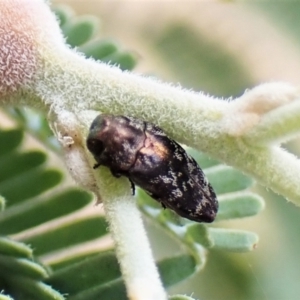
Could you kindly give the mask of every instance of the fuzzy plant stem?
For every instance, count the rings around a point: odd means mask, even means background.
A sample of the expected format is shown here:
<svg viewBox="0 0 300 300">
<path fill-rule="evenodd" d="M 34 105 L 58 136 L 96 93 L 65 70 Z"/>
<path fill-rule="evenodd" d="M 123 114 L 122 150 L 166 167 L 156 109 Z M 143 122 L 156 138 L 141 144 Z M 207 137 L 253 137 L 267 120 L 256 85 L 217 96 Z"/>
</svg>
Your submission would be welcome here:
<svg viewBox="0 0 300 300">
<path fill-rule="evenodd" d="M 132 300 L 163 300 L 168 299 L 161 283 L 144 226 L 134 197 L 132 193 L 128 179 L 122 177 L 117 179 L 112 176 L 106 167 L 100 167 L 95 170 L 92 168 L 95 162 L 94 160 L 87 152 L 83 143 L 84 138 L 87 134 L 89 126 L 95 116 L 95 112 L 89 111 L 82 111 L 76 115 L 69 112 L 65 112 L 58 116 L 57 121 L 53 126 L 62 134 L 61 141 L 65 148 L 65 156 L 66 164 L 72 168 L 73 176 L 77 181 L 94 191 L 98 198 L 98 202 L 102 201 L 106 213 L 106 217 L 109 223 L 110 232 L 114 240 L 117 257 L 119 262 L 127 290 L 128 298 Z"/>
<path fill-rule="evenodd" d="M 177 141 L 204 152 L 251 175 L 264 185 L 279 193 L 300 206 L 300 161 L 291 155 L 287 155 L 276 142 L 283 139 L 287 139 L 298 131 L 299 91 L 289 84 L 279 83 L 263 84 L 247 92 L 237 99 L 229 101 L 208 96 L 203 93 L 196 93 L 127 72 L 123 72 L 118 68 L 86 59 L 83 55 L 67 47 L 56 20 L 44 1 L 40 0 L 2 0 L 0 8 L 0 34 L 0 60 L 2 64 L 0 70 L 0 104 L 22 104 L 39 108 L 46 112 L 50 123 L 55 125 L 57 117 L 65 110 L 77 115 L 85 109 L 105 113 L 128 115 L 152 122 L 163 128 L 168 135 Z M 69 135 L 69 131 L 62 129 L 67 126 L 63 123 L 58 135 Z M 288 109 L 289 105 L 295 105 L 295 110 Z M 94 183 L 84 185 L 90 187 Z M 76 177 L 79 181 L 82 175 Z M 48 26 L 42 26 L 46 22 Z M 281 129 L 277 130 L 279 124 Z"/>
<path fill-rule="evenodd" d="M 103 173 L 99 182 L 102 197 L 107 219 L 109 223 L 109 228 L 116 245 L 116 250 L 126 287 L 129 299 L 154 300 L 166 300 L 167 296 L 160 281 L 159 276 L 152 254 L 150 246 L 140 213 L 137 207 L 136 202 L 131 193 L 130 185 L 128 180 L 124 178 L 118 179 L 113 178 L 106 169 L 97 172 Z"/>
<path fill-rule="evenodd" d="M 283 142 L 289 140 L 295 136 L 299 135 L 300 127 L 300 101 L 295 101 L 290 104 L 286 105 L 275 110 L 267 114 L 265 118 L 260 122 L 258 126 L 254 127 L 245 137 L 248 143 L 265 145 Z"/>
</svg>

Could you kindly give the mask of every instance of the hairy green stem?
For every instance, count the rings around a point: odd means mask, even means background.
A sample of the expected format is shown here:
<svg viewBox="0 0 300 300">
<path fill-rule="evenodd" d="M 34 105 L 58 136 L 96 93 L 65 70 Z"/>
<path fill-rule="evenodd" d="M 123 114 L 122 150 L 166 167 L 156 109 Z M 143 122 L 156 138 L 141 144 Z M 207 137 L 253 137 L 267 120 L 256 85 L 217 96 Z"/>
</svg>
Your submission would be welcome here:
<svg viewBox="0 0 300 300">
<path fill-rule="evenodd" d="M 246 141 L 252 144 L 259 144 L 264 145 L 278 143 L 286 141 L 291 139 L 294 135 L 299 135 L 300 127 L 300 100 L 293 102 L 289 104 L 278 108 L 272 111 L 265 115 L 262 119 L 245 137 Z"/>
<path fill-rule="evenodd" d="M 110 231 L 115 242 L 117 255 L 119 261 L 126 286 L 129 299 L 154 300 L 166 300 L 167 296 L 160 281 L 159 276 L 152 254 L 150 246 L 142 220 L 140 212 L 137 207 L 135 199 L 131 194 L 130 184 L 126 178 L 116 179 L 111 176 L 106 168 L 102 170 L 98 171 L 101 175 L 101 181 L 99 180 L 100 189 L 106 215 L 110 225 Z"/>
<path fill-rule="evenodd" d="M 245 136 L 233 136 L 227 132 L 228 126 L 224 128 L 224 119 L 234 120 L 237 113 L 229 116 L 230 108 L 234 101 L 228 102 L 213 98 L 200 93 L 196 93 L 167 85 L 151 79 L 124 72 L 116 68 L 88 60 L 67 49 L 63 56 L 57 56 L 46 80 L 37 80 L 31 90 L 36 97 L 27 99 L 29 105 L 42 105 L 47 109 L 58 114 L 62 110 L 68 110 L 77 115 L 84 110 L 89 110 L 134 116 L 147 121 L 152 121 L 163 128 L 171 137 L 178 141 L 193 147 L 237 168 L 254 177 L 261 183 L 281 194 L 298 205 L 300 204 L 300 192 L 299 185 L 300 163 L 295 157 L 286 153 L 278 146 L 268 145 L 263 147 L 252 138 L 250 145 Z M 288 131 L 293 131 L 292 127 L 298 128 L 298 121 L 292 118 Z M 277 108 L 277 110 L 283 110 L 295 105 L 296 102 Z M 266 119 L 269 114 L 276 113 L 276 109 L 265 114 Z M 231 126 L 237 126 L 233 121 Z M 283 163 L 286 158 L 287 162 Z"/>
</svg>

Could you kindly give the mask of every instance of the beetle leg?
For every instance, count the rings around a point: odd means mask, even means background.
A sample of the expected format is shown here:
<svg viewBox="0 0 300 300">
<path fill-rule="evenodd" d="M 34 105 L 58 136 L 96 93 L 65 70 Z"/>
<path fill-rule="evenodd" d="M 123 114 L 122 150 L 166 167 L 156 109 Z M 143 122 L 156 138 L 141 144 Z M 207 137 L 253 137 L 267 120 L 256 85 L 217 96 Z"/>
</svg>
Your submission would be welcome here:
<svg viewBox="0 0 300 300">
<path fill-rule="evenodd" d="M 93 169 L 96 169 L 102 165 L 100 163 L 96 163 L 95 165 L 94 163 Z"/>
<path fill-rule="evenodd" d="M 115 170 L 110 169 L 111 173 L 114 177 L 119 178 L 123 175 Z"/>
<path fill-rule="evenodd" d="M 135 193 L 135 185 L 133 181 L 129 178 L 130 183 L 131 183 L 132 194 L 134 197 Z"/>
</svg>

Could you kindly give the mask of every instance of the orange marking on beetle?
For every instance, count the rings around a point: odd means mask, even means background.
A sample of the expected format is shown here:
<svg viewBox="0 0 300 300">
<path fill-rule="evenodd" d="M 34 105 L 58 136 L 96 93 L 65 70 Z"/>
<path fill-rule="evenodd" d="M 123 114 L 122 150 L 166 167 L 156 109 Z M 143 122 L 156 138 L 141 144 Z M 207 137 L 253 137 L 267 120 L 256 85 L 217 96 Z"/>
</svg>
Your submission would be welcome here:
<svg viewBox="0 0 300 300">
<path fill-rule="evenodd" d="M 162 159 L 164 159 L 168 157 L 169 155 L 169 150 L 160 142 L 154 141 L 148 138 L 145 142 L 145 147 L 141 148 L 140 151 L 142 153 L 148 155 L 152 155 L 154 154 L 158 156 Z"/>
</svg>

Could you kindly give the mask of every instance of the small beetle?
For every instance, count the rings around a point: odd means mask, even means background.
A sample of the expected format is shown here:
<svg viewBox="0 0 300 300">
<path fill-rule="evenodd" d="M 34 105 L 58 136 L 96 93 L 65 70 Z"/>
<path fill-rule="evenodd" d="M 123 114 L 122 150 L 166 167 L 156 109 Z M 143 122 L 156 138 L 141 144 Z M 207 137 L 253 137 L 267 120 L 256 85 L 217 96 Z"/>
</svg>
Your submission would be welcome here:
<svg viewBox="0 0 300 300">
<path fill-rule="evenodd" d="M 142 188 L 154 199 L 161 203 L 164 208 L 168 207 L 173 210 L 179 215 L 188 219 L 199 222 L 212 222 L 215 218 L 218 208 L 218 204 L 215 192 L 207 180 L 203 172 L 194 159 L 188 155 L 184 149 L 177 143 L 166 136 L 166 135 L 160 128 L 153 124 L 129 117 L 108 115 L 104 114 L 96 117 L 91 125 L 87 141 L 87 147 L 94 157 L 97 163 L 93 168 L 96 168 L 102 165 L 109 168 L 114 177 L 126 176 L 130 181 L 134 192 L 135 184 Z"/>
</svg>

